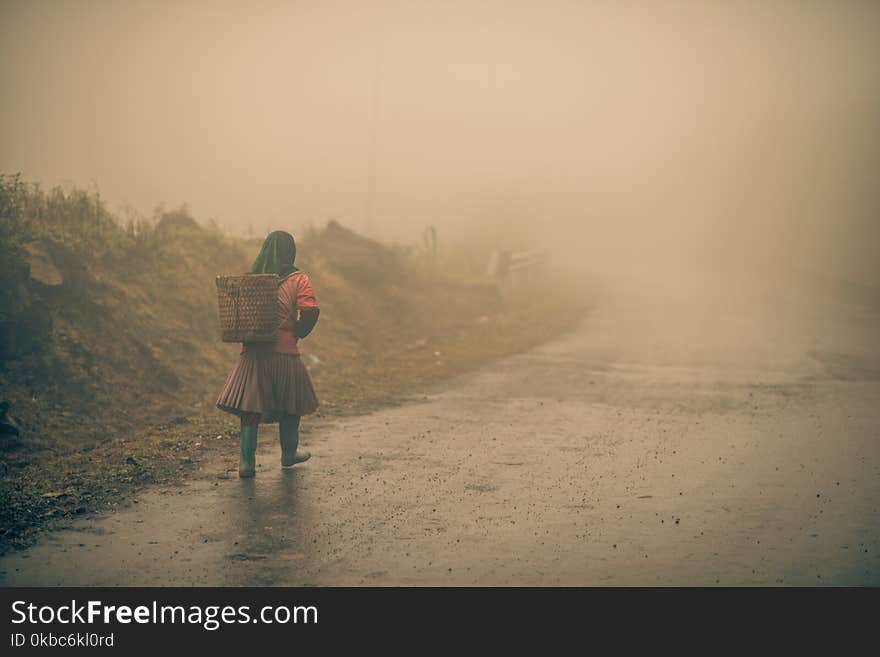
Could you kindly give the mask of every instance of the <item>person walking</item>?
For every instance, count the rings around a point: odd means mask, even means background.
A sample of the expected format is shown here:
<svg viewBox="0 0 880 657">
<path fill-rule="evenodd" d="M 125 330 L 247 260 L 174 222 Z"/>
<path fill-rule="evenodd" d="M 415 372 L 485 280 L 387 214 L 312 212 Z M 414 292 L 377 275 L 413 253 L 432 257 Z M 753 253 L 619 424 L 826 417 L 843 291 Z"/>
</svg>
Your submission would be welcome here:
<svg viewBox="0 0 880 657">
<path fill-rule="evenodd" d="M 228 376 L 217 401 L 217 408 L 240 417 L 240 451 L 239 476 L 243 478 L 254 477 L 256 469 L 256 451 L 259 424 L 278 423 L 281 449 L 281 466 L 287 468 L 310 459 L 309 452 L 298 449 L 301 416 L 316 412 L 318 401 L 309 374 L 301 359 L 298 342 L 310 334 L 316 323 L 320 312 L 309 277 L 295 266 L 296 244 L 293 235 L 283 231 L 274 231 L 267 236 L 258 255 L 248 271 L 252 274 L 277 274 L 281 279 L 278 289 L 278 323 L 274 342 L 244 343 L 237 362 Z"/>
</svg>

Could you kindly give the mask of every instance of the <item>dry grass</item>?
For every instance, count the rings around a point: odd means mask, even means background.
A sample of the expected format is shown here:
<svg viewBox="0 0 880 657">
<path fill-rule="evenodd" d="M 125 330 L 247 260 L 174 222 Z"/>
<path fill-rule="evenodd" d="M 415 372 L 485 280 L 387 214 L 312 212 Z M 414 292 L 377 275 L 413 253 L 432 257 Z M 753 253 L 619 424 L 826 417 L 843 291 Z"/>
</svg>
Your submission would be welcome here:
<svg viewBox="0 0 880 657">
<path fill-rule="evenodd" d="M 2 516 L 0 550 L 26 546 L 39 530 L 78 515 L 123 504 L 140 486 L 191 476 L 211 456 L 235 459 L 238 429 L 235 419 L 216 410 L 212 404 L 239 348 L 219 342 L 213 276 L 244 271 L 260 244 L 228 238 L 179 212 L 162 215 L 138 240 L 106 223 L 106 216 L 77 196 L 72 201 L 72 209 L 98 215 L 105 239 L 93 253 L 79 240 L 65 241 L 66 229 L 32 230 L 33 216 L 6 231 L 16 237 L 5 242 L 0 262 L 13 285 L 4 290 L 10 305 L 25 310 L 0 319 L 9 336 L 0 373 L 3 398 L 9 400 L 24 429 L 21 439 L 5 439 L 0 450 L 0 512 Z M 503 291 L 488 281 L 446 274 L 442 265 L 366 239 L 332 223 L 301 238 L 297 264 L 311 275 L 322 311 L 320 322 L 302 347 L 322 404 L 318 417 L 360 413 L 398 401 L 498 357 L 519 352 L 569 329 L 586 307 L 572 304 L 564 285 L 543 280 L 540 286 Z M 44 286 L 28 278 L 21 245 L 40 239 L 53 255 L 65 282 L 59 287 Z M 64 203 L 55 198 L 53 221 L 63 226 Z"/>
</svg>

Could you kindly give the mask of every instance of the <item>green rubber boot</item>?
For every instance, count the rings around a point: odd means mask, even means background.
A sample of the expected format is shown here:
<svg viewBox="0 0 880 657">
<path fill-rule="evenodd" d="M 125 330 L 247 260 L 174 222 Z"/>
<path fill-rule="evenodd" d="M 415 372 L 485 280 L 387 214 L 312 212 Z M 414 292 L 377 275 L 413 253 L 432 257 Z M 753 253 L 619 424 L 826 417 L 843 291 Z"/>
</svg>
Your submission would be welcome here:
<svg viewBox="0 0 880 657">
<path fill-rule="evenodd" d="M 239 474 L 240 478 L 249 478 L 255 476 L 256 462 L 255 458 L 258 426 L 242 426 L 240 430 L 240 457 Z"/>
<path fill-rule="evenodd" d="M 310 458 L 310 453 L 306 451 L 297 449 L 299 438 L 299 432 L 300 416 L 288 416 L 281 419 L 279 423 L 279 434 L 281 449 L 281 459 L 282 467 L 290 467 L 298 463 L 304 462 Z"/>
</svg>

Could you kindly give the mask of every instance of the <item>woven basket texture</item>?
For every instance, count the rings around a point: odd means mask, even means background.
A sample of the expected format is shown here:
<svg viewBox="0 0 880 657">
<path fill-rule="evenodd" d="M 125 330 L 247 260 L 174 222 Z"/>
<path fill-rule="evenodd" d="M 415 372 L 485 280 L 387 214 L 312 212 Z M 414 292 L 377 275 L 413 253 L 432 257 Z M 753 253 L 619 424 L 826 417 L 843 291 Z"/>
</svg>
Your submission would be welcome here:
<svg viewBox="0 0 880 657">
<path fill-rule="evenodd" d="M 279 276 L 273 274 L 249 274 L 230 276 L 217 276 L 218 306 L 222 342 L 271 342 L 275 340 L 275 334 L 278 322 L 277 313 Z"/>
</svg>

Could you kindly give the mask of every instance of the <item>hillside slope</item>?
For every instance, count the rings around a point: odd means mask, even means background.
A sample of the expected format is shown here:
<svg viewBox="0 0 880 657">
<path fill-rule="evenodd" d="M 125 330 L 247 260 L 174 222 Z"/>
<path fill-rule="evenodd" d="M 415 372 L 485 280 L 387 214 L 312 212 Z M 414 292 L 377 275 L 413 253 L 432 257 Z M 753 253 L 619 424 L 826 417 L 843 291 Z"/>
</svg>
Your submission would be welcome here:
<svg viewBox="0 0 880 657">
<path fill-rule="evenodd" d="M 214 399 L 237 354 L 238 346 L 219 342 L 214 276 L 245 271 L 260 243 L 236 239 L 200 225 L 184 211 L 163 213 L 150 222 L 122 224 L 106 210 L 99 197 L 79 191 L 46 193 L 15 178 L 0 178 L 0 362 L 0 398 L 9 401 L 22 435 L 0 437 L 0 511 L 3 531 L 0 548 L 26 544 L 34 529 L 68 516 L 121 503 L 137 486 L 186 475 L 213 452 L 234 454 L 235 421 L 213 408 Z M 495 357 L 519 351 L 564 330 L 575 321 L 583 307 L 569 307 L 561 289 L 552 295 L 532 295 L 525 288 L 504 291 L 489 281 L 447 272 L 441 262 L 374 242 L 333 222 L 298 236 L 298 266 L 311 275 L 323 314 L 314 333 L 303 344 L 304 358 L 313 375 L 323 415 L 362 412 L 396 400 L 426 385 Z"/>
</svg>

